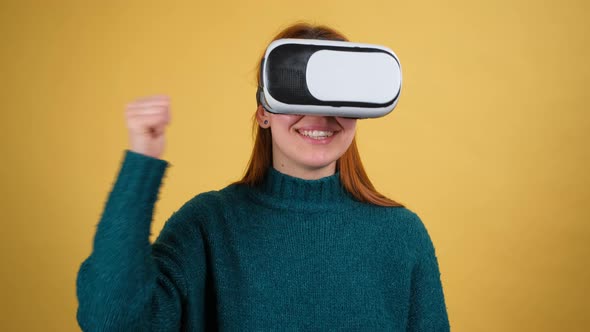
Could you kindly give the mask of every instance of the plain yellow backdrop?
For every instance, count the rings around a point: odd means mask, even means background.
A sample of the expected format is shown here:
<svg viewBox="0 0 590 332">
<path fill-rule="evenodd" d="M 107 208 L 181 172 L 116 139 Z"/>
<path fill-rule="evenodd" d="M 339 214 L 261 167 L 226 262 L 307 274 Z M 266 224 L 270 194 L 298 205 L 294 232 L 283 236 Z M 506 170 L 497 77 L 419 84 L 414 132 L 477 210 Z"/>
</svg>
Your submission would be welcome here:
<svg viewBox="0 0 590 332">
<path fill-rule="evenodd" d="M 580 0 L 546 1 L 520 0 L 479 1 L 467 0 L 435 1 L 196 1 L 1 1 L 0 10 L 1 57 L 0 62 L 2 173 L 0 250 L 2 257 L 0 331 L 77 331 L 75 281 L 79 265 L 90 252 L 95 229 L 128 143 L 123 114 L 125 103 L 139 96 L 162 93 L 172 97 L 172 121 L 167 132 L 167 148 L 163 158 L 170 162 L 154 215 L 152 239 L 158 234 L 167 218 L 191 197 L 203 191 L 221 188 L 242 175 L 251 150 L 251 117 L 255 109 L 255 66 L 268 41 L 282 28 L 298 20 L 331 25 L 354 41 L 387 45 L 396 52 L 402 63 L 404 86 L 398 107 L 388 117 L 361 121 L 357 134 L 366 169 L 379 190 L 421 215 L 435 243 L 452 331 L 587 331 L 589 325 L 588 302 L 590 278 L 590 208 L 590 122 L 587 100 L 590 83 L 589 2 Z"/>
</svg>

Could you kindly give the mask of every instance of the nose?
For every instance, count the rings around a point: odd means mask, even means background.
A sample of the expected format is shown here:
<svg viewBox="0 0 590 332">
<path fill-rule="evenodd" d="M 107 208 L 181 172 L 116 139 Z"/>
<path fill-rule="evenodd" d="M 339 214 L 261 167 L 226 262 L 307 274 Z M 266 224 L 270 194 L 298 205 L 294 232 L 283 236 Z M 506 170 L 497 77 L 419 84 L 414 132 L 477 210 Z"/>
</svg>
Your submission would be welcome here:
<svg viewBox="0 0 590 332">
<path fill-rule="evenodd" d="M 330 116 L 312 115 L 306 115 L 305 117 L 309 119 L 315 123 L 320 124 L 326 124 L 335 121 L 335 117 L 334 116 Z"/>
</svg>

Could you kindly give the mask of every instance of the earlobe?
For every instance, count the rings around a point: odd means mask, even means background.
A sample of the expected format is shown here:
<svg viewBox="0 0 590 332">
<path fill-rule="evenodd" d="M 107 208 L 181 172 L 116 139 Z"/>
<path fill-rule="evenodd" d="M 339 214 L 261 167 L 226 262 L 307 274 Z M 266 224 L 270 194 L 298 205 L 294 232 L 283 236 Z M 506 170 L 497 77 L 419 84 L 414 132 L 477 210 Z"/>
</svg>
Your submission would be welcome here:
<svg viewBox="0 0 590 332">
<path fill-rule="evenodd" d="M 257 121 L 260 127 L 265 128 L 265 129 L 269 127 L 269 121 L 267 113 L 261 105 L 259 105 L 257 109 L 256 114 Z"/>
</svg>

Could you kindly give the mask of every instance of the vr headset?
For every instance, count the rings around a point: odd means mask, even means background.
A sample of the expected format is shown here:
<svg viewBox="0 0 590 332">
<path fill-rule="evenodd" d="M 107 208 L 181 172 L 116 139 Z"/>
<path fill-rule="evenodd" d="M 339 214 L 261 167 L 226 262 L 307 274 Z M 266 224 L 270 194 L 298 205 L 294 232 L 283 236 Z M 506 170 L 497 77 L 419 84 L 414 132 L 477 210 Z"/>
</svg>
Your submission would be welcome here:
<svg viewBox="0 0 590 332">
<path fill-rule="evenodd" d="M 372 118 L 381 117 L 391 112 L 397 104 L 401 89 L 401 69 L 399 61 L 394 52 L 387 47 L 376 45 L 347 42 L 309 39 L 280 39 L 270 43 L 263 59 L 260 74 L 260 85 L 256 94 L 257 102 L 270 112 L 284 114 L 299 114 L 362 118 Z"/>
</svg>

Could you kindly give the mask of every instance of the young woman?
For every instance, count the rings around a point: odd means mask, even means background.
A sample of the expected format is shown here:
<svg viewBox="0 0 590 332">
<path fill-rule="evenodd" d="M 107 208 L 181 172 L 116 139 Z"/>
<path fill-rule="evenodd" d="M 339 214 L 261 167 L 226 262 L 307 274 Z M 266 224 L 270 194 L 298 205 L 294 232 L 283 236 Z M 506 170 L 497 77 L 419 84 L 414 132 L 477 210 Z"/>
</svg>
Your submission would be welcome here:
<svg viewBox="0 0 590 332">
<path fill-rule="evenodd" d="M 249 166 L 243 179 L 221 190 L 196 195 L 172 215 L 153 244 L 149 243 L 150 225 L 154 206 L 168 162 L 160 159 L 165 146 L 165 129 L 170 120 L 168 97 L 156 96 L 137 100 L 127 106 L 126 117 L 131 142 L 97 228 L 92 254 L 82 263 L 77 280 L 78 309 L 77 318 L 82 329 L 90 331 L 193 331 L 214 330 L 241 331 L 341 331 L 449 331 L 449 323 L 434 246 L 422 222 L 416 214 L 378 193 L 371 184 L 362 166 L 354 139 L 356 120 L 333 117 L 271 114 L 258 105 L 255 116 L 257 135 Z M 274 38 L 297 38 L 347 40 L 341 34 L 327 27 L 298 24 L 286 29 Z"/>
</svg>

